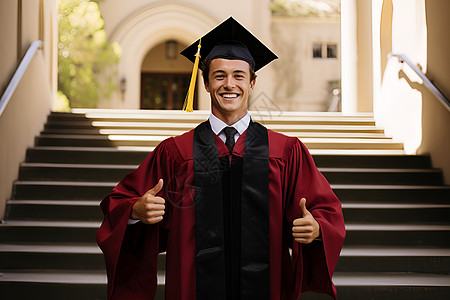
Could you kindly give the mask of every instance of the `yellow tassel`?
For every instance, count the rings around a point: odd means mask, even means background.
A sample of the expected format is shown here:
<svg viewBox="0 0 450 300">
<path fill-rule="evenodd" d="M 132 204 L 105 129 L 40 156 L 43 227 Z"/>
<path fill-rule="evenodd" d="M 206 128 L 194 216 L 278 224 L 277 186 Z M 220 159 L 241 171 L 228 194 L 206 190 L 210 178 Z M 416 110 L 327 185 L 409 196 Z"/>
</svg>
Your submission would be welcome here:
<svg viewBox="0 0 450 300">
<path fill-rule="evenodd" d="M 189 87 L 188 92 L 186 96 L 185 101 L 183 106 L 183 110 L 187 112 L 193 112 L 193 101 L 196 84 L 197 74 L 200 56 L 201 43 L 201 39 L 200 39 L 198 47 L 194 64 L 193 70 Z"/>
</svg>

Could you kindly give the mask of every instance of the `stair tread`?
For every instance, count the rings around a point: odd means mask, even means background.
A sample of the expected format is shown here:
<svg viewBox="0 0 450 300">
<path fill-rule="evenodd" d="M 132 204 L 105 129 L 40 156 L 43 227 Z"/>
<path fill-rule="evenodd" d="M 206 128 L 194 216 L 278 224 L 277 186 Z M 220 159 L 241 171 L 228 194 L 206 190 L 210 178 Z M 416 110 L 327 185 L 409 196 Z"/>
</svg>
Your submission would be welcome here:
<svg viewBox="0 0 450 300">
<path fill-rule="evenodd" d="M 106 271 L 92 271 L 88 272 L 84 271 L 74 271 L 76 270 L 64 271 L 59 272 L 53 271 L 53 272 L 45 270 L 46 271 L 10 272 L 12 271 L 4 272 L 0 272 L 0 281 L 13 282 L 24 282 L 47 283 L 61 283 L 84 284 L 107 284 Z"/>
<path fill-rule="evenodd" d="M 450 248 L 413 247 L 354 247 L 347 247 L 342 248 L 341 255 L 343 257 L 354 256 L 371 257 L 375 257 L 379 256 L 383 257 L 390 256 L 398 257 L 409 256 L 419 256 L 423 257 L 436 256 L 450 256 Z M 0 244 L 0 252 L 21 252 L 44 253 L 79 253 L 102 254 L 100 248 L 94 244 L 81 245 L 61 244 L 47 244 L 43 245 L 35 244 Z M 159 255 L 165 256 L 165 252 Z"/>
<path fill-rule="evenodd" d="M 440 169 L 426 168 L 421 169 L 407 168 L 342 168 L 318 167 L 319 171 L 324 172 L 332 172 L 355 173 L 427 173 L 437 173 L 441 172 Z M 139 165 L 113 164 L 85 164 L 79 163 L 75 164 L 57 163 L 24 162 L 19 165 L 22 167 L 32 167 L 39 168 L 37 167 L 54 168 L 82 168 L 105 169 L 126 169 L 137 168 Z"/>
<path fill-rule="evenodd" d="M 450 204 L 432 204 L 426 203 L 422 204 L 396 203 L 342 203 L 342 207 L 345 209 L 353 208 L 376 209 L 417 209 L 438 208 L 450 208 Z"/>
<path fill-rule="evenodd" d="M 82 221 L 36 221 L 12 220 L 8 220 L 0 224 L 0 227 L 56 227 L 60 227 L 83 228 L 99 228 L 101 223 L 102 222 Z"/>
<path fill-rule="evenodd" d="M 359 173 L 383 173 L 387 172 L 392 173 L 415 173 L 413 172 L 422 173 L 428 173 L 441 172 L 440 169 L 426 168 L 428 169 L 400 168 L 336 168 L 322 167 L 318 167 L 319 171 L 324 172 L 339 172 L 354 173 L 352 172 Z"/>
<path fill-rule="evenodd" d="M 37 205 L 52 205 L 73 206 L 90 206 L 99 207 L 100 203 L 100 201 L 85 200 L 81 200 L 77 201 L 78 200 L 17 200 L 13 199 L 15 200 L 8 200 L 7 204 L 12 205 L 22 204 Z"/>
<path fill-rule="evenodd" d="M 138 165 L 134 165 L 112 164 L 77 164 L 55 163 L 37 163 L 25 162 L 20 164 L 21 167 L 33 167 L 40 168 L 38 167 L 53 168 L 78 168 L 76 169 L 82 168 L 103 169 L 134 169 L 138 167 Z"/>
<path fill-rule="evenodd" d="M 392 256 L 396 257 L 413 256 L 429 257 L 430 256 L 450 256 L 450 248 L 442 248 L 420 247 L 379 247 L 354 247 L 343 247 L 340 255 L 343 257 L 353 256 L 366 257 L 383 257 Z"/>
<path fill-rule="evenodd" d="M 90 245 L 78 245 L 56 244 L 48 244 L 44 245 L 34 244 L 0 244 L 0 252 L 21 252 L 44 253 L 76 253 L 99 254 L 103 254 L 98 246 L 94 244 Z"/>
<path fill-rule="evenodd" d="M 336 286 L 450 286 L 450 275 L 427 274 L 421 273 L 381 273 L 348 273 L 336 272 L 333 277 L 333 280 Z"/>
<path fill-rule="evenodd" d="M 166 115 L 187 116 L 186 112 L 181 110 L 160 110 L 154 109 L 150 110 L 136 109 L 113 109 L 91 108 L 73 108 L 70 113 L 64 113 L 54 112 L 51 114 L 60 115 L 76 116 L 78 114 L 85 116 L 91 116 L 95 114 L 118 114 L 122 115 L 126 114 L 135 115 L 141 114 L 145 115 L 149 115 L 153 114 L 158 115 Z M 351 113 L 343 112 L 315 112 L 293 111 L 282 111 L 283 116 L 308 116 L 345 117 L 373 118 L 373 112 L 349 112 Z M 271 111 L 257 110 L 256 111 L 250 110 L 249 112 L 251 115 L 266 116 L 266 115 L 273 116 L 275 112 Z M 188 115 L 190 116 L 202 115 L 207 117 L 211 114 L 211 110 L 195 110 Z"/>
<path fill-rule="evenodd" d="M 422 225 L 410 224 L 350 224 L 346 223 L 346 231 L 450 231 L 450 225 L 442 225 L 426 224 Z"/>
<path fill-rule="evenodd" d="M 336 272 L 332 278 L 336 286 L 431 286 L 450 286 L 450 275 L 443 275 L 419 273 L 350 273 Z M 57 283 L 86 284 L 106 284 L 107 280 L 105 271 L 43 271 L 35 270 L 37 271 L 3 272 L 0 273 L 0 281 L 13 282 Z M 158 284 L 164 284 L 165 280 L 164 272 L 160 271 L 158 274 Z"/>
<path fill-rule="evenodd" d="M 405 156 L 404 150 L 392 149 L 309 149 L 309 152 L 314 155 L 333 155 L 352 156 L 357 155 L 380 156 Z M 144 152 L 148 153 L 154 150 L 155 147 L 135 146 L 128 146 L 106 147 L 86 147 L 64 146 L 35 146 L 28 149 L 37 150 L 64 151 L 72 151 L 115 152 Z"/>
<path fill-rule="evenodd" d="M 17 181 L 16 180 L 15 185 L 35 185 L 39 186 L 44 185 L 56 185 L 61 186 L 65 185 L 72 186 L 96 186 L 109 187 L 113 187 L 117 185 L 117 182 L 104 182 L 82 181 L 54 181 L 50 180 L 48 181 Z"/>
<path fill-rule="evenodd" d="M 61 139 L 100 140 L 123 141 L 162 141 L 168 138 L 167 136 L 147 135 L 87 135 L 65 134 L 43 134 L 39 136 L 39 138 L 56 139 Z M 369 137 L 364 139 L 365 138 L 346 138 L 324 137 L 319 137 L 315 138 L 311 137 L 307 137 L 301 139 L 303 143 L 307 143 L 311 142 L 318 143 L 338 143 L 347 144 L 351 143 L 372 144 L 397 144 L 402 145 L 402 143 L 396 142 L 391 139 L 386 137 L 382 138 L 373 139 Z"/>
<path fill-rule="evenodd" d="M 434 190 L 439 189 L 450 190 L 450 186 L 444 185 L 389 185 L 379 185 L 373 184 L 375 185 L 361 184 L 331 184 L 331 186 L 334 190 L 335 188 L 342 189 L 381 189 L 381 190 L 385 189 L 389 190 L 396 189 L 411 189 L 409 190 L 427 189 Z"/>
<path fill-rule="evenodd" d="M 68 271 L 34 270 L 25 271 L 21 270 L 16 272 L 7 270 L 9 272 L 0 272 L 0 282 L 22 282 L 45 283 L 77 284 L 85 284 L 106 285 L 107 282 L 106 271 L 88 271 L 66 270 Z M 164 272 L 159 271 L 157 272 L 158 284 L 163 285 L 165 282 L 165 277 Z"/>
</svg>

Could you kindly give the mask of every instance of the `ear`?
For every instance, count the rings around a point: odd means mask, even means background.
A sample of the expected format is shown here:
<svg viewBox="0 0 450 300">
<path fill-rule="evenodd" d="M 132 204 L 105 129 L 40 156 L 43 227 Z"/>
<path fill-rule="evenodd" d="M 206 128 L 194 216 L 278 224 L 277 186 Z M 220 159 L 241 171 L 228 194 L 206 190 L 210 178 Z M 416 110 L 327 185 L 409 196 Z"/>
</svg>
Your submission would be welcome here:
<svg viewBox="0 0 450 300">
<path fill-rule="evenodd" d="M 254 91 L 253 90 L 256 84 L 256 78 L 254 79 L 250 82 L 250 91 Z"/>
<path fill-rule="evenodd" d="M 205 81 L 204 80 L 204 85 L 205 89 L 209 94 L 210 91 L 209 86 L 209 82 Z"/>
</svg>

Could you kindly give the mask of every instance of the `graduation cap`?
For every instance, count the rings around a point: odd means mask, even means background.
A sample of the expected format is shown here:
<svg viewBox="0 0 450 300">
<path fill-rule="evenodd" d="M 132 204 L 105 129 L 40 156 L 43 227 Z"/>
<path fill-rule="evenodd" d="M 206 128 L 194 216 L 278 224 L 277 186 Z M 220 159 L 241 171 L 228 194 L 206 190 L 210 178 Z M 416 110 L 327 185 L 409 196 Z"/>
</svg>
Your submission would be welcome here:
<svg viewBox="0 0 450 300">
<path fill-rule="evenodd" d="M 194 62 L 194 67 L 188 92 L 183 109 L 186 111 L 191 112 L 198 67 L 201 61 L 207 58 L 211 59 L 220 58 L 235 60 L 242 60 L 248 62 L 251 68 L 255 71 L 260 69 L 278 57 L 250 32 L 232 17 L 230 17 L 181 52 L 182 55 Z"/>
</svg>

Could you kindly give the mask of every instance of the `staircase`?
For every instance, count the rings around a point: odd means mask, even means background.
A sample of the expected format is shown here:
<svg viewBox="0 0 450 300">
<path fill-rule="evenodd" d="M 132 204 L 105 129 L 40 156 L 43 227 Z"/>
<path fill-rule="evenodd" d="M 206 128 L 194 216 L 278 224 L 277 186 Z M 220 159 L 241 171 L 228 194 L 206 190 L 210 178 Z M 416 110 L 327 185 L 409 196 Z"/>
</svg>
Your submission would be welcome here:
<svg viewBox="0 0 450 300">
<path fill-rule="evenodd" d="M 95 242 L 95 233 L 102 219 L 99 202 L 124 175 L 132 171 L 160 141 L 169 136 L 181 134 L 208 118 L 208 112 L 198 111 L 188 115 L 178 111 L 98 110 L 74 110 L 74 113 L 52 113 L 40 136 L 36 138 L 35 146 L 27 150 L 26 161 L 21 164 L 19 178 L 14 185 L 11 199 L 7 204 L 6 217 L 0 228 L 0 298 L 5 300 L 20 299 L 106 299 L 106 279 L 103 257 Z M 284 113 L 280 116 L 254 112 L 253 118 L 262 122 L 269 128 L 301 138 L 311 151 L 318 167 L 328 180 L 342 202 L 347 229 L 347 236 L 334 278 L 338 291 L 338 299 L 346 300 L 365 299 L 409 299 L 449 299 L 450 291 L 450 187 L 443 185 L 441 170 L 431 168 L 430 157 L 405 155 L 400 144 L 385 136 L 383 130 L 376 127 L 372 116 L 368 113 L 346 116 L 336 113 Z M 160 271 L 157 299 L 164 299 L 164 253 L 160 257 Z M 301 299 L 332 299 L 326 295 L 306 293 Z"/>
</svg>

